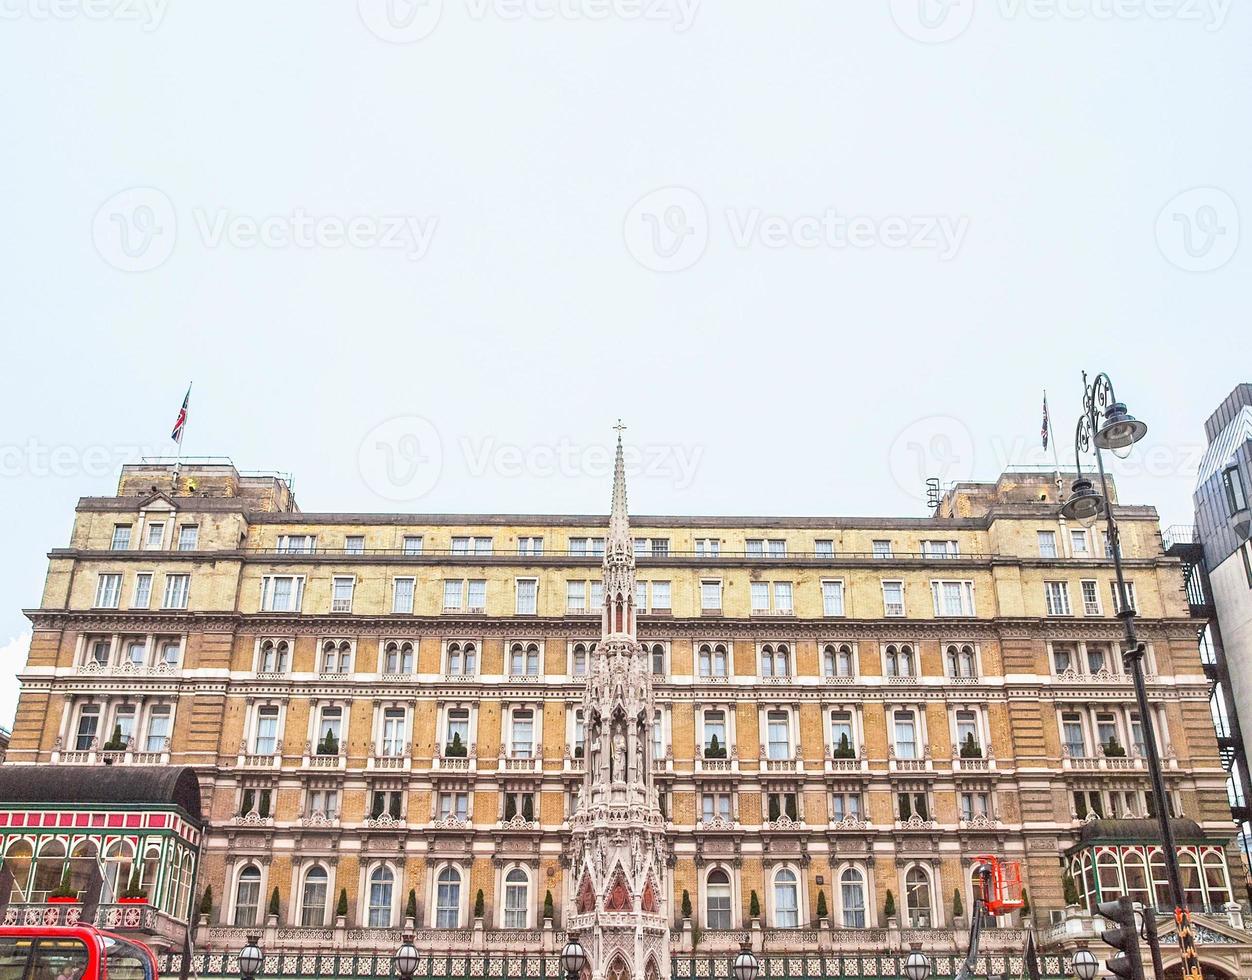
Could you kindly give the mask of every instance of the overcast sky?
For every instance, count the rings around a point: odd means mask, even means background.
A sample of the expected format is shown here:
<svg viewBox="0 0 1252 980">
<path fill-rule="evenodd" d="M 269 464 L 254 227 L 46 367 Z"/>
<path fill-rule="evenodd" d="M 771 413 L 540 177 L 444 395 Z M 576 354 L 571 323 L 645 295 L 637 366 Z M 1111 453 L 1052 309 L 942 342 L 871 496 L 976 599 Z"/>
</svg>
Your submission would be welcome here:
<svg viewBox="0 0 1252 980">
<path fill-rule="evenodd" d="M 630 499 L 634 512 L 921 516 L 924 478 L 992 478 L 1008 463 L 1050 461 L 1038 448 L 1042 390 L 1048 388 L 1062 460 L 1070 457 L 1083 369 L 1108 371 L 1151 433 L 1121 475 L 1122 499 L 1157 505 L 1165 523 L 1188 522 L 1204 418 L 1236 382 L 1252 380 L 1247 350 L 1250 253 L 1239 217 L 1251 215 L 1252 9 L 1222 0 L 788 0 L 784 3 L 696 0 L 304 0 L 0 0 L 3 363 L 0 441 L 5 555 L 0 567 L 0 724 L 9 724 L 29 624 L 20 610 L 38 604 L 48 549 L 66 544 L 77 497 L 112 492 L 120 464 L 143 451 L 162 452 L 188 382 L 194 380 L 185 452 L 231 456 L 241 468 L 291 471 L 303 510 L 605 512 L 609 499 L 607 447 L 618 415 L 637 450 Z"/>
</svg>

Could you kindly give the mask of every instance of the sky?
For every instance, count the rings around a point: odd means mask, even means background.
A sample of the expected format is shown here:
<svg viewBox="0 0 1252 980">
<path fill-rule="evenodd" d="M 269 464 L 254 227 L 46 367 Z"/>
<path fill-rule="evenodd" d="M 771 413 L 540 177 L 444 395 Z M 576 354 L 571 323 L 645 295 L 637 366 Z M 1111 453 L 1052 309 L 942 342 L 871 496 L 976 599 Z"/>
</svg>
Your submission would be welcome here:
<svg viewBox="0 0 1252 980">
<path fill-rule="evenodd" d="M 230 456 L 240 468 L 289 472 L 304 511 L 606 512 L 614 422 L 624 420 L 634 513 L 924 516 L 924 479 L 993 479 L 1006 465 L 1051 463 L 1038 438 L 1046 388 L 1062 463 L 1071 458 L 1084 372 L 1106 371 L 1149 435 L 1117 473 L 1122 500 L 1156 505 L 1165 524 L 1188 523 L 1205 418 L 1236 383 L 1252 380 L 1248 338 L 1252 197 L 1252 9 L 1223 0 L 796 0 L 767 4 L 727 0 L 214 0 L 0 0 L 0 198 L 4 385 L 0 385 L 0 522 L 0 724 L 8 724 L 49 549 L 66 545 L 78 497 L 113 492 L 121 463 L 174 450 L 169 428 L 192 381 L 185 454 Z"/>
</svg>

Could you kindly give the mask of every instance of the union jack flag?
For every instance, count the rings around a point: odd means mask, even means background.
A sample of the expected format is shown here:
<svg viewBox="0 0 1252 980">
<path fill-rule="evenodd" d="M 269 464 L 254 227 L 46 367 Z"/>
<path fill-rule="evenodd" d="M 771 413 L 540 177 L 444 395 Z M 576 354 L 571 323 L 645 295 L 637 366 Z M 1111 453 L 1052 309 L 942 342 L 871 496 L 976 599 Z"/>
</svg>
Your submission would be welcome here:
<svg viewBox="0 0 1252 980">
<path fill-rule="evenodd" d="M 180 409 L 171 434 L 172 440 L 181 445 L 185 425 L 187 418 L 189 401 L 191 386 L 189 385 Z"/>
<path fill-rule="evenodd" d="M 1041 431 L 1042 447 L 1048 449 L 1050 423 L 1049 418 L 1048 406 L 1045 392 L 1043 398 L 1043 411 Z"/>
</svg>

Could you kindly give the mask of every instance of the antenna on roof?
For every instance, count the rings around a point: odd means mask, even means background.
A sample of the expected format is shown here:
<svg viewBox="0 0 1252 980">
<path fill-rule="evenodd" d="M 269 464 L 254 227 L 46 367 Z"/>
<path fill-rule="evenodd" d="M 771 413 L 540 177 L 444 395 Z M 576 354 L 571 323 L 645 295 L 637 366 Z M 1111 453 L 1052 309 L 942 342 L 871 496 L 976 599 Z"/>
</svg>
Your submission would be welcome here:
<svg viewBox="0 0 1252 980">
<path fill-rule="evenodd" d="M 940 481 L 937 477 L 926 478 L 926 498 L 928 507 L 932 510 L 937 510 L 939 506 L 941 498 Z"/>
</svg>

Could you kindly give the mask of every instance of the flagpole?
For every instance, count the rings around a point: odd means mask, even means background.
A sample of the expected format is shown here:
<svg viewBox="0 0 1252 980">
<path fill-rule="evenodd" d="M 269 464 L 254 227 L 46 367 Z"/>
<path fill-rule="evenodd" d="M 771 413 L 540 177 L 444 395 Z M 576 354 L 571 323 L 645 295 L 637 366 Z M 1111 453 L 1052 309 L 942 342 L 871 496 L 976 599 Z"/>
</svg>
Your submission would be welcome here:
<svg viewBox="0 0 1252 980">
<path fill-rule="evenodd" d="M 1057 499 L 1059 503 L 1063 495 L 1063 481 L 1061 477 L 1059 458 L 1057 452 L 1057 445 L 1052 425 L 1051 414 L 1049 410 L 1046 414 L 1049 438 L 1049 442 L 1051 446 L 1054 459 L 1054 478 L 1057 490 Z M 1046 389 L 1044 389 L 1044 398 L 1045 409 L 1046 411 L 1047 401 Z"/>
<path fill-rule="evenodd" d="M 186 427 L 189 415 L 189 403 L 190 393 L 194 382 L 189 382 L 189 384 L 185 398 L 185 408 L 188 410 L 183 419 L 183 423 L 179 431 L 179 439 L 177 440 L 176 461 L 174 470 L 173 487 L 174 494 L 178 491 L 180 473 L 181 469 L 181 459 L 185 437 Z"/>
</svg>

